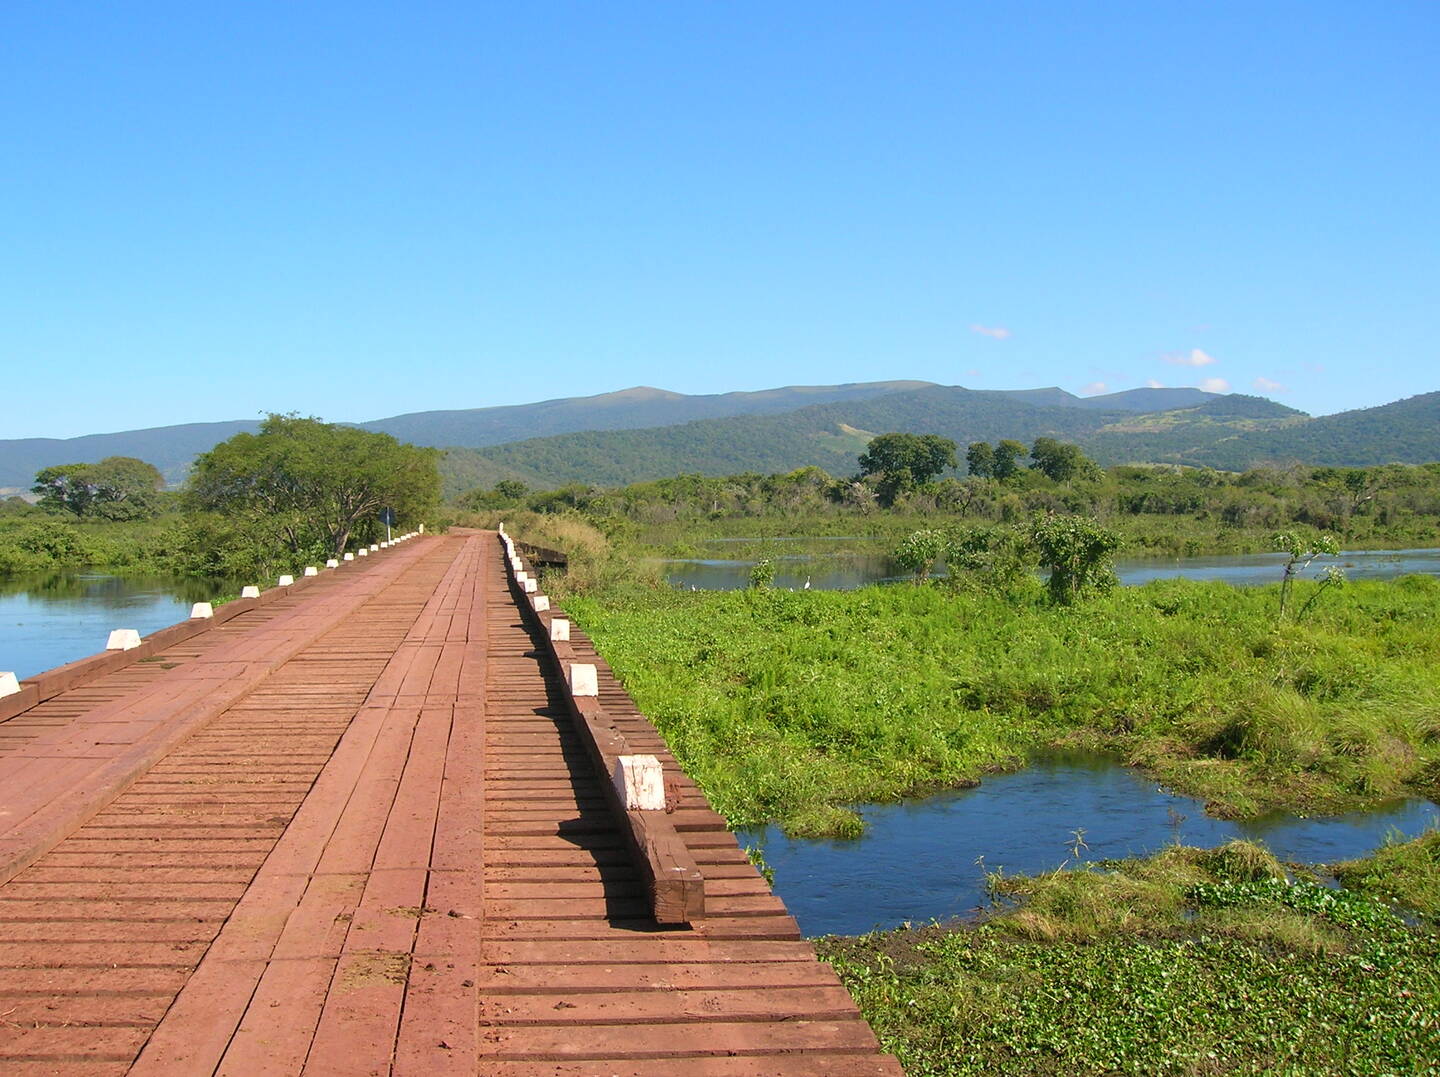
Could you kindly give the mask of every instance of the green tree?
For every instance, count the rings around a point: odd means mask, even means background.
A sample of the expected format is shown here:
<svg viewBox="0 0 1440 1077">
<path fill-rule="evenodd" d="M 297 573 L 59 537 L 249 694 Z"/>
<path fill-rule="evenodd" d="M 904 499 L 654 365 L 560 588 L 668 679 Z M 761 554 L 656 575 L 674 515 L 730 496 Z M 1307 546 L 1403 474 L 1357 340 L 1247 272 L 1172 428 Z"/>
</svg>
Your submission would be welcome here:
<svg viewBox="0 0 1440 1077">
<path fill-rule="evenodd" d="M 391 436 L 289 415 L 269 415 L 258 434 L 241 433 L 198 457 L 189 482 L 188 497 L 192 507 L 243 523 L 247 532 L 267 535 L 294 553 L 323 551 L 337 557 L 355 536 L 364 539 L 379 533 L 376 521 L 383 508 L 393 510 L 397 527 L 403 530 L 418 523 L 439 503 L 438 451 L 400 443 Z"/>
<path fill-rule="evenodd" d="M 928 482 L 947 468 L 957 467 L 957 447 L 954 441 L 934 434 L 918 435 L 903 433 L 887 433 L 873 438 L 858 459 L 862 475 L 888 476 L 907 471 L 916 485 Z"/>
<path fill-rule="evenodd" d="M 38 503 L 41 507 L 58 512 L 68 511 L 82 517 L 88 509 L 91 495 L 90 488 L 84 477 L 90 466 L 86 464 L 66 464 L 44 468 L 36 474 L 32 492 L 39 495 Z"/>
<path fill-rule="evenodd" d="M 1067 483 L 1079 477 L 1097 474 L 1099 469 L 1082 451 L 1077 445 L 1066 443 L 1047 437 L 1039 437 L 1034 442 L 1030 451 L 1031 460 L 1030 468 L 1040 472 L 1057 483 Z"/>
<path fill-rule="evenodd" d="M 900 568 L 913 573 L 917 584 L 925 582 L 933 570 L 935 562 L 944 554 L 947 544 L 946 536 L 942 531 L 931 529 L 922 529 L 909 534 L 892 553 L 892 559 Z"/>
<path fill-rule="evenodd" d="M 995 452 L 993 448 L 988 442 L 978 441 L 971 444 L 967 450 L 966 457 L 969 474 L 980 478 L 993 478 L 995 471 Z"/>
<path fill-rule="evenodd" d="M 994 451 L 993 477 L 1001 481 L 1007 480 L 1019 472 L 1019 461 L 1026 456 L 1028 451 L 1023 443 L 1014 440 L 1006 439 L 999 442 Z"/>
<path fill-rule="evenodd" d="M 1119 535 L 1089 517 L 1049 514 L 1037 518 L 1032 528 L 1032 541 L 1042 566 L 1050 569 L 1048 586 L 1052 601 L 1069 606 L 1085 595 L 1110 589 L 1118 582 L 1113 566 L 1112 554 L 1120 543 Z"/>
<path fill-rule="evenodd" d="M 1339 552 L 1339 543 L 1330 535 L 1310 536 L 1296 532 L 1281 532 L 1273 536 L 1273 543 L 1280 551 L 1288 556 L 1283 568 L 1277 621 L 1284 622 L 1291 599 L 1295 578 L 1320 556 L 1336 556 Z M 1344 580 L 1343 571 L 1336 566 L 1332 566 L 1333 571 L 1327 573 L 1321 585 L 1322 592 L 1327 586 L 1341 584 Z M 1319 592 L 1304 605 L 1307 610 Z"/>
<path fill-rule="evenodd" d="M 69 464 L 46 468 L 37 473 L 32 492 L 40 495 L 39 504 L 51 510 L 68 511 L 78 516 L 120 521 L 151 518 L 159 513 L 160 491 L 164 485 L 163 476 L 153 465 L 133 457 L 112 456 L 93 464 Z"/>
</svg>

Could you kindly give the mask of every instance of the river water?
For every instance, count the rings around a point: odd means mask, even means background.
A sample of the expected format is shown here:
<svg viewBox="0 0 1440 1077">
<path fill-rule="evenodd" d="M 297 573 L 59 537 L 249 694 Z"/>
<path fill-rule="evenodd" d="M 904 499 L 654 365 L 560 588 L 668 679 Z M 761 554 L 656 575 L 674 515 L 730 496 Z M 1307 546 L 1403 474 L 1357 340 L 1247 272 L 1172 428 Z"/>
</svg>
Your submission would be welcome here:
<svg viewBox="0 0 1440 1077">
<path fill-rule="evenodd" d="M 1391 833 L 1413 837 L 1440 822 L 1440 808 L 1426 799 L 1399 800 L 1372 812 L 1308 818 L 1281 813 L 1242 823 L 1206 817 L 1202 801 L 1165 792 L 1135 771 L 1099 757 L 1078 754 L 1041 757 L 1019 772 L 990 778 L 977 788 L 892 804 L 860 806 L 869 828 L 854 841 L 788 839 L 775 826 L 740 832 L 741 844 L 759 847 L 775 875 L 775 887 L 806 935 L 849 934 L 971 914 L 986 903 L 983 873 L 1003 868 L 1008 874 L 1033 874 L 1076 863 L 1072 851 L 1077 830 L 1087 848 L 1078 850 L 1083 860 L 1148 855 L 1175 841 L 1209 848 L 1236 837 L 1261 841 L 1281 860 L 1309 864 L 1332 863 L 1369 854 Z"/>
<path fill-rule="evenodd" d="M 87 571 L 57 571 L 0 576 L 0 671 L 12 671 L 21 679 L 103 650 L 111 629 L 134 628 L 143 636 L 188 618 L 193 602 L 208 601 L 227 590 L 225 582 L 157 576 L 123 577 Z"/>
<path fill-rule="evenodd" d="M 1227 582 L 1241 587 L 1279 582 L 1286 555 L 1268 553 L 1161 559 L 1121 559 L 1115 563 L 1122 584 L 1142 584 L 1155 579 L 1176 578 Z M 784 556 L 773 559 L 776 587 L 803 589 L 806 583 L 817 590 L 847 590 L 873 583 L 893 582 L 910 578 L 900 573 L 886 556 L 865 554 L 824 558 Z M 1347 551 L 1335 558 L 1317 558 L 1307 575 L 1318 578 L 1328 566 L 1339 565 L 1350 579 L 1389 579 L 1412 573 L 1440 575 L 1440 549 L 1420 549 L 1373 551 Z M 659 562 L 667 580 L 681 589 L 730 590 L 748 587 L 750 570 L 755 561 L 720 558 L 666 559 Z"/>
</svg>

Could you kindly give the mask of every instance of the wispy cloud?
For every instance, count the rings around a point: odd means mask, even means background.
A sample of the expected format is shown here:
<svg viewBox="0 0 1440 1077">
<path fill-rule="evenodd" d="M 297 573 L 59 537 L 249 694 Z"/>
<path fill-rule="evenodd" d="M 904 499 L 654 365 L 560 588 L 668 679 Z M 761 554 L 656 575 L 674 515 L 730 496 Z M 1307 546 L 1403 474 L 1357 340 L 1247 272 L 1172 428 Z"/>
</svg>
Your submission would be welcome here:
<svg viewBox="0 0 1440 1077">
<path fill-rule="evenodd" d="M 1197 386 L 1200 390 L 1211 393 L 1223 394 L 1227 394 L 1231 392 L 1231 385 L 1226 379 L 1217 377 L 1203 379 Z"/>
<path fill-rule="evenodd" d="M 981 375 L 981 371 L 978 369 L 971 369 L 965 371 L 965 375 L 969 377 L 977 377 Z"/>
<path fill-rule="evenodd" d="M 1012 330 L 1002 327 L 989 327 L 976 324 L 971 324 L 969 328 L 975 333 L 998 340 L 1004 340 L 1009 339 L 1012 335 Z"/>
<path fill-rule="evenodd" d="M 1164 362 L 1174 365 L 1198 368 L 1210 365 L 1218 361 L 1201 349 L 1196 348 L 1187 353 L 1175 353 L 1167 354 L 1161 357 Z"/>
<path fill-rule="evenodd" d="M 1152 378 L 1145 381 L 1145 387 L 1154 389 L 1165 388 L 1166 386 L 1161 382 Z"/>
<path fill-rule="evenodd" d="M 1256 376 L 1252 383 L 1252 387 L 1261 392 L 1272 393 L 1282 393 L 1287 391 L 1287 387 L 1281 383 L 1263 376 Z"/>
<path fill-rule="evenodd" d="M 1081 396 L 1090 396 L 1102 394 L 1108 392 L 1108 387 L 1106 383 L 1101 381 L 1096 381 L 1086 385 L 1080 389 Z"/>
</svg>

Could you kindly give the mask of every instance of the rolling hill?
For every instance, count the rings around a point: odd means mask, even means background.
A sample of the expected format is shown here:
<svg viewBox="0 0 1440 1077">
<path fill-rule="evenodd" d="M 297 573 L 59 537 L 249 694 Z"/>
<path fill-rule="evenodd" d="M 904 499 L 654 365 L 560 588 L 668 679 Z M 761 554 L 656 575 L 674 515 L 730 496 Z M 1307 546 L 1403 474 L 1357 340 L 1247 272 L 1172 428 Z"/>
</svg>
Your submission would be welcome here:
<svg viewBox="0 0 1440 1077">
<path fill-rule="evenodd" d="M 671 425 L 704 418 L 780 413 L 822 403 L 861 400 L 889 393 L 904 392 L 931 385 L 920 381 L 884 381 L 824 386 L 792 386 L 761 391 L 691 396 L 648 387 L 639 387 L 588 397 L 564 398 L 523 405 L 411 413 L 355 424 L 365 429 L 384 432 L 411 443 L 442 448 L 454 446 L 481 447 L 526 438 L 592 430 L 614 430 Z M 111 455 L 135 456 L 153 463 L 172 484 L 182 479 L 195 456 L 236 433 L 258 429 L 256 420 L 181 425 L 59 439 L 44 438 L 0 440 L 0 488 L 28 489 L 37 470 L 57 464 L 94 462 Z"/>
<path fill-rule="evenodd" d="M 574 482 L 615 485 L 687 472 L 718 475 L 747 471 L 774 472 L 815 464 L 834 474 L 851 474 L 868 437 L 887 431 L 938 433 L 964 446 L 973 441 L 1012 438 L 1027 442 L 1044 435 L 1090 446 L 1104 431 L 1113 431 L 1101 444 L 1106 462 L 1127 462 L 1137 433 L 1166 451 L 1193 450 L 1255 428 L 1306 420 L 1300 412 L 1259 398 L 1236 398 L 1202 394 L 1198 405 L 1161 413 L 1141 414 L 1119 408 L 1103 410 L 1070 402 L 1054 405 L 1029 401 L 1080 400 L 1056 389 L 1007 393 L 938 385 L 864 400 L 811 406 L 776 416 L 744 416 L 629 431 L 589 432 L 521 441 L 474 451 L 452 450 L 445 463 L 447 486 L 452 491 L 514 477 L 539 488 Z M 1179 396 L 1181 402 L 1195 402 L 1194 396 Z"/>
<path fill-rule="evenodd" d="M 1238 470 L 1259 464 L 1305 463 L 1338 466 L 1440 460 L 1440 391 L 1377 407 L 1314 418 L 1264 398 L 1234 394 L 1221 396 L 1192 389 L 1139 389 L 1085 399 L 1056 388 L 986 392 L 908 380 L 829 386 L 798 386 L 758 392 L 692 396 L 645 388 L 510 407 L 415 413 L 358 424 L 422 444 L 452 447 L 443 464 L 447 490 L 454 492 L 515 477 L 539 489 L 574 482 L 611 485 L 687 472 L 711 474 L 782 471 L 813 464 L 839 475 L 853 473 L 858 455 L 873 434 L 896 430 L 940 434 L 961 444 L 1010 438 L 1026 442 L 1043 435 L 1076 442 L 1101 463 L 1170 462 Z M 134 455 L 156 464 L 172 482 L 182 477 L 196 454 L 256 423 L 235 421 L 184 425 L 72 438 L 0 441 L 0 488 L 27 489 L 37 469 L 54 464 L 97 460 L 109 455 Z"/>
<path fill-rule="evenodd" d="M 358 424 L 366 429 L 389 433 L 402 441 L 437 447 L 483 447 L 530 438 L 583 431 L 619 430 L 673 425 L 700 419 L 781 413 L 816 404 L 859 400 L 926 387 L 932 383 L 913 381 L 888 381 L 827 386 L 791 386 L 768 390 L 710 395 L 687 395 L 644 386 L 588 397 L 567 398 L 522 405 L 473 409 L 417 412 Z"/>
</svg>

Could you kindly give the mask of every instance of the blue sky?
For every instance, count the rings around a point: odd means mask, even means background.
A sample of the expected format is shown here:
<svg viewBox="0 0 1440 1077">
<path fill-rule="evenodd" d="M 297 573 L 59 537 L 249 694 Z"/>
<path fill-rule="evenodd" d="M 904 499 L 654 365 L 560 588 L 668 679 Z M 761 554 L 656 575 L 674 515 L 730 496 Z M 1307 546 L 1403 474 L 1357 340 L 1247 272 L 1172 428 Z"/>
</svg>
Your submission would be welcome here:
<svg viewBox="0 0 1440 1077">
<path fill-rule="evenodd" d="M 346 421 L 435 408 L 480 407 L 650 384 L 693 393 L 900 377 L 987 388 L 1214 384 L 1268 395 L 1318 415 L 1440 389 L 1439 4 L 1419 3 L 546 3 L 85 3 L 15 0 L 0 6 L 0 99 L 6 152 L 0 182 L 0 355 L 9 401 L 0 437 L 57 436 L 293 410 Z"/>
</svg>

